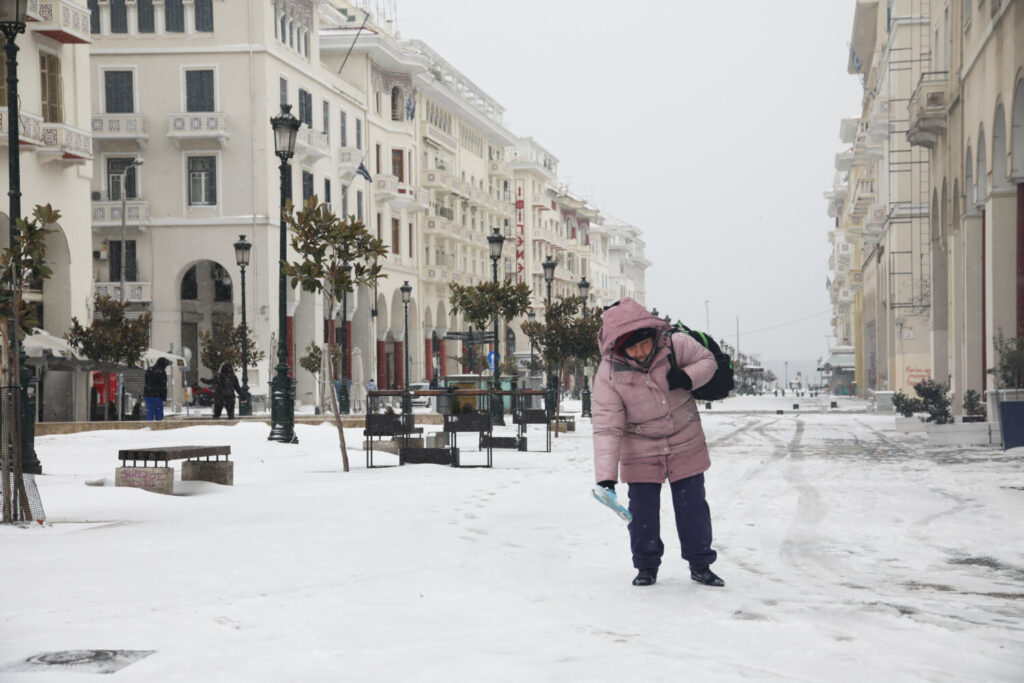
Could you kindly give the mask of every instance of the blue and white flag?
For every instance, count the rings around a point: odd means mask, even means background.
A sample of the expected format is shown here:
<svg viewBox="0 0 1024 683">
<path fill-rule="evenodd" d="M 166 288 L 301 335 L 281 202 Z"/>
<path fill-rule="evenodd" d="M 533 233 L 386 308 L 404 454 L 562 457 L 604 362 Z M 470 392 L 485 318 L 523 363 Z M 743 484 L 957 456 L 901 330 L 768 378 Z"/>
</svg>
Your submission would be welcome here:
<svg viewBox="0 0 1024 683">
<path fill-rule="evenodd" d="M 367 182 L 373 183 L 372 178 L 369 173 L 363 162 L 361 162 L 356 172 L 356 174 L 365 178 Z"/>
<path fill-rule="evenodd" d="M 852 44 L 850 48 L 851 60 L 853 65 L 857 73 L 861 72 L 863 65 L 852 46 Z"/>
<path fill-rule="evenodd" d="M 405 106 L 407 118 L 409 120 L 413 120 L 415 116 L 415 93 L 411 93 L 408 97 Z"/>
</svg>

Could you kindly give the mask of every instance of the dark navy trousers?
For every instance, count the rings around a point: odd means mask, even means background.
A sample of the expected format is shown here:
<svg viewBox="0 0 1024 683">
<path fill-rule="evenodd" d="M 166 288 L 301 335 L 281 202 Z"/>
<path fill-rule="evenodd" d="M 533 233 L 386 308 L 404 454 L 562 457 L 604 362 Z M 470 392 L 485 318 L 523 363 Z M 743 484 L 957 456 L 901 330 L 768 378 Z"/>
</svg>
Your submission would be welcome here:
<svg viewBox="0 0 1024 683">
<path fill-rule="evenodd" d="M 704 474 L 697 475 L 670 483 L 677 530 L 680 542 L 682 557 L 693 567 L 709 566 L 717 559 L 717 553 L 712 548 L 712 531 L 709 507 L 705 497 Z M 660 536 L 660 521 L 661 483 L 630 483 L 628 491 L 629 499 L 628 508 L 634 519 L 628 526 L 634 567 L 639 569 L 660 567 L 664 546 Z"/>
</svg>

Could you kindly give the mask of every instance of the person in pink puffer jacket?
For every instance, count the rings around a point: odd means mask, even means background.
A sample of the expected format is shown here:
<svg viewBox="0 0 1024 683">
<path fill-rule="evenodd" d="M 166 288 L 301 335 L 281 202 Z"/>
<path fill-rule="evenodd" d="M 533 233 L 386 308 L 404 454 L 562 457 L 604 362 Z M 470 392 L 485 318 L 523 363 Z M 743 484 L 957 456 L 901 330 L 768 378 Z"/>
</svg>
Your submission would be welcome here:
<svg viewBox="0 0 1024 683">
<path fill-rule="evenodd" d="M 634 567 L 639 570 L 633 585 L 654 585 L 665 547 L 660 538 L 660 501 L 662 482 L 669 480 L 683 560 L 689 562 L 692 580 L 709 586 L 724 586 L 724 582 L 708 568 L 718 557 L 712 546 L 710 510 L 705 498 L 704 473 L 710 466 L 710 458 L 696 403 L 690 391 L 710 381 L 717 367 L 713 354 L 687 334 L 670 334 L 670 324 L 652 315 L 633 299 L 624 298 L 605 309 L 599 340 L 602 360 L 594 378 L 592 405 L 595 473 L 597 483 L 613 492 L 617 481 L 629 484 L 629 510 L 633 518 L 628 526 Z M 669 380 L 669 353 L 674 353 L 680 373 Z"/>
</svg>

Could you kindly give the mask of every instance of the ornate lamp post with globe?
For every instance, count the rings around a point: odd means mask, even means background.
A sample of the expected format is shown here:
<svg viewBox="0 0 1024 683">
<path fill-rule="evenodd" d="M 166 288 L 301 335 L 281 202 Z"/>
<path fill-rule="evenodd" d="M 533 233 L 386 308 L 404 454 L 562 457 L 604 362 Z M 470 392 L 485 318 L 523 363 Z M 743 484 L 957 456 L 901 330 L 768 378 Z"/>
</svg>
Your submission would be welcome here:
<svg viewBox="0 0 1024 683">
<path fill-rule="evenodd" d="M 582 404 L 581 417 L 591 417 L 591 393 L 589 389 L 588 378 L 586 374 L 586 369 L 584 366 L 583 377 Z M 586 318 L 588 297 L 591 285 L 584 275 L 578 284 L 580 295 L 583 299 L 583 317 Z"/>
<path fill-rule="evenodd" d="M 281 212 L 280 219 L 279 303 L 278 360 L 275 377 L 272 381 L 272 429 L 268 439 L 286 443 L 298 443 L 294 430 L 294 404 L 289 373 L 287 341 L 286 276 L 283 268 L 287 259 L 287 226 L 284 214 L 285 206 L 290 199 L 291 189 L 290 166 L 288 161 L 294 154 L 296 136 L 301 122 L 290 113 L 291 105 L 282 104 L 280 114 L 270 119 L 274 135 L 275 153 L 280 158 L 280 184 L 281 188 L 280 205 Z"/>
<path fill-rule="evenodd" d="M 19 103 L 17 69 L 17 53 L 16 36 L 26 30 L 28 0 L 0 0 L 0 30 L 6 39 L 4 50 L 6 54 L 7 86 L 7 112 L 9 172 L 9 246 L 13 247 L 18 233 L 16 221 L 21 216 Z M 12 315 L 10 327 L 10 358 L 18 358 L 19 376 L 13 379 L 16 384 L 6 390 L 20 392 L 21 468 L 23 473 L 41 474 L 42 468 L 34 449 L 34 412 L 31 408 L 30 393 L 34 393 L 31 380 L 31 375 L 25 362 L 25 356 L 16 334 Z M 18 405 L 13 399 L 7 405 Z M 20 302 L 11 302 L 16 307 Z"/>
<path fill-rule="evenodd" d="M 547 304 L 546 319 L 550 311 L 552 291 L 552 285 L 557 262 L 549 255 L 542 265 L 544 275 L 543 275 L 547 288 Z M 549 360 L 547 368 L 547 387 L 549 412 L 554 410 L 558 380 L 554 377 L 551 365 Z"/>
<path fill-rule="evenodd" d="M 250 262 L 250 255 L 252 244 L 247 241 L 245 235 L 240 235 L 238 241 L 234 243 L 236 262 L 240 269 L 241 277 L 241 307 L 242 329 L 242 391 L 239 400 L 239 416 L 252 416 L 252 405 L 248 385 L 248 346 L 246 306 L 245 270 Z"/>
<path fill-rule="evenodd" d="M 408 307 L 411 300 L 411 295 L 412 287 L 406 280 L 403 285 L 399 288 L 404 309 L 404 341 L 403 345 L 404 357 L 403 398 L 403 413 L 408 414 L 412 412 L 411 399 L 412 397 L 408 387 L 409 381 L 409 351 L 408 346 L 409 342 L 408 323 Z"/>
<path fill-rule="evenodd" d="M 501 257 L 502 249 L 505 238 L 498 228 L 493 228 L 491 234 L 487 237 L 490 258 L 492 262 L 493 283 L 498 284 L 498 262 Z M 497 393 L 500 389 L 500 374 L 499 327 L 497 310 L 493 318 L 494 340 L 494 354 L 492 388 Z M 503 424 L 503 402 L 496 394 L 491 401 L 492 422 L 496 424 Z"/>
</svg>

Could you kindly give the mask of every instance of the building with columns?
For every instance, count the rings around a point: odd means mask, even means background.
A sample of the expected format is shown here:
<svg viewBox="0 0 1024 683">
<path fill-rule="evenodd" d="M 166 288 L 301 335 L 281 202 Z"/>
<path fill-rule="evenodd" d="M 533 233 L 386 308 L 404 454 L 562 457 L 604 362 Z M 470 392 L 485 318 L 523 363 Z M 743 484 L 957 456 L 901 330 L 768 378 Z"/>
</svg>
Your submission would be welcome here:
<svg viewBox="0 0 1024 683">
<path fill-rule="evenodd" d="M 837 220 L 830 238 L 835 246 L 832 263 L 833 329 L 838 342 L 855 345 L 859 393 L 888 389 L 911 393 L 913 383 L 929 376 L 951 388 L 954 412 L 961 413 L 964 392 L 994 390 L 994 378 L 985 371 L 996 364 L 994 343 L 999 333 L 1009 337 L 1024 335 L 1024 132 L 1024 8 L 1016 0 L 951 0 L 941 5 L 933 0 L 857 1 L 848 71 L 861 77 L 865 90 L 861 117 L 842 122 L 841 137 L 853 147 L 836 155 L 837 177 L 829 194 L 829 214 Z"/>
<path fill-rule="evenodd" d="M 390 387 L 457 371 L 462 348 L 445 335 L 466 330 L 465 322 L 448 312 L 448 282 L 475 284 L 493 277 L 486 236 L 496 227 L 506 239 L 498 273 L 534 285 L 539 315 L 544 289 L 539 263 L 550 254 L 560 258 L 554 295 L 574 294 L 577 281 L 598 263 L 608 271 L 609 257 L 593 251 L 611 240 L 590 241 L 600 213 L 557 181 L 557 160 L 534 141 L 514 135 L 502 124 L 503 107 L 423 42 L 399 39 L 391 17 L 368 17 L 358 5 L 340 0 L 208 0 L 113 2 L 94 0 L 91 6 L 91 125 L 99 171 L 91 180 L 92 276 L 96 293 L 120 293 L 121 197 L 125 196 L 125 291 L 135 311 L 153 314 L 152 347 L 191 353 L 188 382 L 213 372 L 198 362 L 200 339 L 218 319 L 241 323 L 241 295 L 232 245 L 243 234 L 254 246 L 246 275 L 246 318 L 250 333 L 267 357 L 249 368 L 248 381 L 255 397 L 267 396 L 276 361 L 278 326 L 278 264 L 280 169 L 269 121 L 286 104 L 302 123 L 285 178 L 295 204 L 315 195 L 340 215 L 355 215 L 390 249 L 377 287 L 361 287 L 328 310 L 321 298 L 288 286 L 286 297 L 288 361 L 297 382 L 296 399 L 306 405 L 319 401 L 322 390 L 315 377 L 296 366 L 309 345 L 331 338 L 345 341 L 345 374 Z M 500 335 L 504 354 L 529 347 L 515 320 Z M 404 282 L 413 288 L 407 310 L 400 292 Z M 356 172 L 364 164 L 372 182 Z"/>
</svg>

